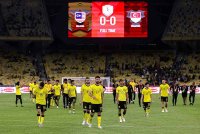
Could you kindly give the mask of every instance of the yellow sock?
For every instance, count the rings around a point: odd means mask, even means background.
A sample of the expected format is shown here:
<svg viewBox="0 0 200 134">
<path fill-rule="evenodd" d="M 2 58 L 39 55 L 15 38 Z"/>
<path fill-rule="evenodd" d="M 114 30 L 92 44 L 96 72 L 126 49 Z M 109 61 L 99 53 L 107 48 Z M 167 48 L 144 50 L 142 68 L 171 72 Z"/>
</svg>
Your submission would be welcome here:
<svg viewBox="0 0 200 134">
<path fill-rule="evenodd" d="M 53 105 L 54 107 L 54 100 L 52 98 L 50 103 L 52 107 Z"/>
<path fill-rule="evenodd" d="M 42 123 L 41 122 L 41 116 L 38 116 L 38 124 Z"/>
<path fill-rule="evenodd" d="M 87 113 L 86 116 L 86 120 L 87 122 L 90 117 L 90 114 Z"/>
<path fill-rule="evenodd" d="M 32 99 L 33 103 L 35 103 L 35 98 Z"/>
<path fill-rule="evenodd" d="M 147 109 L 146 112 L 147 113 L 149 114 L 150 113 L 150 109 Z"/>
<path fill-rule="evenodd" d="M 84 120 L 87 121 L 87 113 L 84 113 Z"/>
<path fill-rule="evenodd" d="M 44 122 L 44 117 L 41 117 L 41 124 L 45 123 Z"/>
<path fill-rule="evenodd" d="M 87 121 L 90 125 L 92 122 L 92 118 L 89 113 L 88 116 Z"/>
<path fill-rule="evenodd" d="M 52 106 L 52 98 L 50 101 L 50 106 Z"/>
<path fill-rule="evenodd" d="M 99 126 L 101 126 L 101 116 L 99 116 L 97 117 L 98 125 Z"/>
</svg>

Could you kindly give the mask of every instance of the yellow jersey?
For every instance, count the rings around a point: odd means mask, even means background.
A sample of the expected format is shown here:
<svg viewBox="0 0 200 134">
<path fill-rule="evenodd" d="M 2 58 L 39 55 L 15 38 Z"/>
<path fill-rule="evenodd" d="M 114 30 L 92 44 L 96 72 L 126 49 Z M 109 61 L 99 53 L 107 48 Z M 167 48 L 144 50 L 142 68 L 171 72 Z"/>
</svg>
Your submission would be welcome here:
<svg viewBox="0 0 200 134">
<path fill-rule="evenodd" d="M 132 87 L 134 91 L 135 90 L 136 84 L 135 82 L 131 82 L 129 83 Z"/>
<path fill-rule="evenodd" d="M 168 97 L 168 91 L 170 87 L 168 84 L 161 84 L 160 87 L 161 96 L 164 97 Z"/>
<path fill-rule="evenodd" d="M 35 89 L 40 87 L 39 86 L 38 84 L 34 84 L 33 82 L 32 89 L 33 93 Z"/>
<path fill-rule="evenodd" d="M 48 93 L 48 94 L 52 94 L 51 89 L 52 91 L 52 84 L 45 84 L 45 86 L 44 86 L 46 89 Z"/>
<path fill-rule="evenodd" d="M 46 97 L 48 93 L 46 88 L 44 86 L 41 90 L 39 87 L 35 89 L 33 93 L 34 93 L 35 96 L 36 94 L 36 104 L 45 105 L 46 105 Z"/>
<path fill-rule="evenodd" d="M 76 86 L 74 84 L 72 87 L 72 84 L 69 88 L 69 97 L 76 97 Z"/>
<path fill-rule="evenodd" d="M 96 97 L 94 98 L 96 99 L 92 98 L 91 103 L 94 104 L 102 104 L 103 100 L 102 102 L 103 97 L 102 99 L 102 95 L 104 91 L 104 90 L 102 85 L 98 85 L 95 84 L 91 85 L 91 90 L 92 96 Z"/>
<path fill-rule="evenodd" d="M 53 88 L 55 92 L 54 93 L 55 96 L 60 96 L 61 92 L 61 85 L 59 83 L 58 85 L 54 85 Z"/>
<path fill-rule="evenodd" d="M 126 101 L 127 99 L 128 88 L 125 86 L 119 86 L 116 88 L 116 92 L 118 95 L 118 101 Z"/>
<path fill-rule="evenodd" d="M 33 89 L 33 84 L 35 83 L 29 83 L 29 90 L 32 91 Z"/>
<path fill-rule="evenodd" d="M 63 84 L 63 89 L 64 89 L 63 93 L 68 94 L 69 84 L 67 83 L 68 84 L 64 83 Z"/>
<path fill-rule="evenodd" d="M 81 88 L 82 98 L 83 100 L 81 101 L 86 102 L 91 102 L 91 98 L 92 99 L 89 94 L 91 91 L 91 86 L 90 85 L 88 86 L 85 84 L 83 84 Z"/>
<path fill-rule="evenodd" d="M 144 102 L 151 102 L 151 98 L 152 90 L 150 88 L 146 88 L 146 87 L 142 89 L 143 101 Z"/>
<path fill-rule="evenodd" d="M 16 95 L 21 95 L 21 91 L 20 86 L 16 86 Z"/>
</svg>

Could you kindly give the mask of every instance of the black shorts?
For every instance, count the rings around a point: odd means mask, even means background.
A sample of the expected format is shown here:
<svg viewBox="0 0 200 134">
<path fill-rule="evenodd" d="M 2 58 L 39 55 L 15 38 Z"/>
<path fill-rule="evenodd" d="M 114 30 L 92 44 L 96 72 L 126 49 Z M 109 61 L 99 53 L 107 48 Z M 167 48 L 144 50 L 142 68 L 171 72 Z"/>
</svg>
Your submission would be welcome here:
<svg viewBox="0 0 200 134">
<path fill-rule="evenodd" d="M 194 96 L 195 96 L 195 92 L 190 92 L 189 95 Z"/>
<path fill-rule="evenodd" d="M 59 100 L 60 98 L 60 96 L 54 96 L 55 101 L 56 100 Z"/>
<path fill-rule="evenodd" d="M 168 97 L 165 97 L 161 96 L 161 101 L 164 102 L 168 102 Z"/>
<path fill-rule="evenodd" d="M 47 98 L 51 98 L 53 95 L 52 94 L 48 94 Z"/>
<path fill-rule="evenodd" d="M 90 110 L 91 110 L 91 103 L 89 102 L 83 102 L 83 109 Z"/>
<path fill-rule="evenodd" d="M 70 97 L 69 99 L 69 103 L 72 104 L 72 103 L 76 103 L 76 97 Z"/>
<path fill-rule="evenodd" d="M 125 101 L 119 101 L 118 105 L 118 109 L 127 109 L 127 102 Z"/>
<path fill-rule="evenodd" d="M 40 109 L 42 111 L 40 112 L 45 112 L 46 110 L 46 105 L 36 104 L 36 108 L 37 110 Z"/>
<path fill-rule="evenodd" d="M 102 104 L 91 104 L 91 112 L 93 113 L 98 112 L 102 112 Z"/>
<path fill-rule="evenodd" d="M 63 92 L 63 97 L 68 97 L 68 94 L 64 93 Z"/>
<path fill-rule="evenodd" d="M 151 106 L 149 105 L 152 103 L 148 102 L 143 102 L 143 108 L 145 109 Z"/>
<path fill-rule="evenodd" d="M 187 97 L 187 93 L 182 93 L 182 97 Z"/>
<path fill-rule="evenodd" d="M 16 95 L 16 99 L 21 99 L 21 95 Z"/>
</svg>

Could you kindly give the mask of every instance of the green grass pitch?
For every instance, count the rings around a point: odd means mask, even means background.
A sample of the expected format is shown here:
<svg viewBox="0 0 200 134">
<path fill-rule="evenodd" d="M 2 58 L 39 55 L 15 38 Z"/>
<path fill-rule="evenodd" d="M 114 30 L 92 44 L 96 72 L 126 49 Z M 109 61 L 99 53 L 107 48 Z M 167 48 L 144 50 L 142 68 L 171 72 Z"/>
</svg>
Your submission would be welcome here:
<svg viewBox="0 0 200 134">
<path fill-rule="evenodd" d="M 75 114 L 69 114 L 67 110 L 62 108 L 62 100 L 60 100 L 60 105 L 59 109 L 54 108 L 48 109 L 45 115 L 45 120 L 43 129 L 37 126 L 37 120 L 35 106 L 30 100 L 28 94 L 24 94 L 22 95 L 24 107 L 15 107 L 15 94 L 0 94 L 0 134 L 65 134 L 126 134 L 190 134 L 188 133 L 196 134 L 200 134 L 200 95 L 196 95 L 196 103 L 192 106 L 188 105 L 186 106 L 182 105 L 182 99 L 180 94 L 178 98 L 178 103 L 176 107 L 171 106 L 171 97 L 169 97 L 169 104 L 168 113 L 163 113 L 161 112 L 159 96 L 157 95 L 153 95 L 153 102 L 151 106 L 151 110 L 150 117 L 144 117 L 144 113 L 143 109 L 139 107 L 137 102 L 134 104 L 129 104 L 125 123 L 119 123 L 117 112 L 117 108 L 116 104 L 113 104 L 113 99 L 111 94 L 105 94 L 103 107 L 102 120 L 102 125 L 103 129 L 97 129 L 97 121 L 96 114 L 93 120 L 93 124 L 92 129 L 81 125 L 82 121 L 82 108 L 79 104 L 79 101 L 77 101 Z"/>
</svg>

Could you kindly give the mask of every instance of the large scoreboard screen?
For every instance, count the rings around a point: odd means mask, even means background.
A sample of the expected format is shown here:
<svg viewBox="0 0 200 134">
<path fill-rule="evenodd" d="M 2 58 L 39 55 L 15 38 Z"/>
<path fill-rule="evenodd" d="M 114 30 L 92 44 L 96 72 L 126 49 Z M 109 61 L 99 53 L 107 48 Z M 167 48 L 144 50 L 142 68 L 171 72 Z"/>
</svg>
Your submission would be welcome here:
<svg viewBox="0 0 200 134">
<path fill-rule="evenodd" d="M 128 37 L 135 38 L 147 38 L 148 36 L 148 3 L 146 2 L 125 2 L 121 1 L 117 2 L 111 1 L 112 2 L 107 2 L 103 1 L 105 2 L 72 2 L 68 3 L 68 37 L 71 38 L 85 38 L 83 37 L 90 38 L 119 38 L 124 38 Z"/>
</svg>

